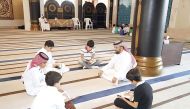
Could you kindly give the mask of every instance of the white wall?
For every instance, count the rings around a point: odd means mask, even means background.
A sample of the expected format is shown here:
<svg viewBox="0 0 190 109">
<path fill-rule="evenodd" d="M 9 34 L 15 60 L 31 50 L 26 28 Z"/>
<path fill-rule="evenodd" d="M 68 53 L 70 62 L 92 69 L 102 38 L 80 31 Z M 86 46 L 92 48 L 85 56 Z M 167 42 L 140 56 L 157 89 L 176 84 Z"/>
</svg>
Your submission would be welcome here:
<svg viewBox="0 0 190 109">
<path fill-rule="evenodd" d="M 171 13 L 169 25 L 169 28 L 190 28 L 190 11 L 189 13 L 190 9 L 190 5 L 189 7 L 190 3 L 190 0 L 173 0 Z"/>
<path fill-rule="evenodd" d="M 83 6 L 85 2 L 92 2 L 92 0 L 82 0 L 82 4 Z"/>
<path fill-rule="evenodd" d="M 98 3 L 103 3 L 107 6 L 105 7 L 108 8 L 108 0 L 98 0 Z"/>
<path fill-rule="evenodd" d="M 24 20 L 0 20 L 0 28 L 17 28 L 19 26 L 24 25 Z"/>
<path fill-rule="evenodd" d="M 176 27 L 179 28 L 189 28 L 190 26 L 190 11 L 189 13 L 190 9 L 190 5 L 189 7 L 190 3 L 190 0 L 180 0 L 179 7 L 178 6 L 178 11 L 176 21 Z"/>
</svg>

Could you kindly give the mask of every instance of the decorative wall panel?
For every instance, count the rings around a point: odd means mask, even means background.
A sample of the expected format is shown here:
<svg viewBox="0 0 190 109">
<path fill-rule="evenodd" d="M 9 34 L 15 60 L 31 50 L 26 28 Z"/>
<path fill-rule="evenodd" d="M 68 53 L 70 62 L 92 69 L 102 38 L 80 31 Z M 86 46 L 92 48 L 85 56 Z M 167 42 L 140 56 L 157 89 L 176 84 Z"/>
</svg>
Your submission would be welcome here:
<svg viewBox="0 0 190 109">
<path fill-rule="evenodd" d="M 60 6 L 56 0 L 48 0 L 45 4 L 45 17 L 49 19 L 54 19 L 56 17 L 59 19 L 70 19 L 74 17 L 75 15 L 75 7 L 73 3 L 69 1 L 63 1 Z"/>
<path fill-rule="evenodd" d="M 45 17 L 48 19 L 54 19 L 56 17 L 60 19 L 62 17 L 58 16 L 58 12 L 59 6 L 58 2 L 54 0 L 50 0 L 45 3 L 45 8 L 44 6 L 45 10 Z"/>
<path fill-rule="evenodd" d="M 63 19 L 70 19 L 74 17 L 75 15 L 75 8 L 73 3 L 69 1 L 65 1 L 61 3 L 63 4 L 61 6 L 63 10 Z"/>
<path fill-rule="evenodd" d="M 0 0 L 0 19 L 8 20 L 13 19 L 13 11 L 12 4 L 12 0 Z"/>
<path fill-rule="evenodd" d="M 85 2 L 85 4 L 83 6 L 83 17 L 85 18 L 89 18 L 94 19 L 94 4 L 90 2 Z"/>
<path fill-rule="evenodd" d="M 119 25 L 124 24 L 129 24 L 130 22 L 131 7 L 131 0 L 119 0 L 119 6 L 118 19 L 118 23 Z"/>
</svg>

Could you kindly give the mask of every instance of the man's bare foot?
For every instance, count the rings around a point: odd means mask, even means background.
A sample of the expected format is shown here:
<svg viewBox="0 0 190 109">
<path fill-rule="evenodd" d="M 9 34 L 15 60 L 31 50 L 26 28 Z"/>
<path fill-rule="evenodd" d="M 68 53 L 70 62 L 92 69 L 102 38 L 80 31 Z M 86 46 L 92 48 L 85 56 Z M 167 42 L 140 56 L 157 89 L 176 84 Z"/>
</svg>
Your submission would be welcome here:
<svg viewBox="0 0 190 109">
<path fill-rule="evenodd" d="M 114 85 L 118 85 L 118 79 L 115 77 L 113 77 L 112 82 Z"/>
</svg>

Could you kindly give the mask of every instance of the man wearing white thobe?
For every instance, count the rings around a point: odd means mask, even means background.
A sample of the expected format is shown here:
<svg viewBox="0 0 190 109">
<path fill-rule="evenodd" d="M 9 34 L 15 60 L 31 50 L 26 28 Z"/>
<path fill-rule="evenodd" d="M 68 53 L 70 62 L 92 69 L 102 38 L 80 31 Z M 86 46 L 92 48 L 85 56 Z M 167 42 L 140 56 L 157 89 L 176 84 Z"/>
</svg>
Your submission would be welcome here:
<svg viewBox="0 0 190 109">
<path fill-rule="evenodd" d="M 22 76 L 22 80 L 24 84 L 24 86 L 28 95 L 34 96 L 37 95 L 40 90 L 43 86 L 46 86 L 45 80 L 45 76 L 43 70 L 46 66 L 46 62 L 48 61 L 48 56 L 45 54 L 41 52 L 39 53 L 28 63 L 27 67 Z"/>
<path fill-rule="evenodd" d="M 39 18 L 39 20 L 42 31 L 47 30 L 49 31 L 50 29 L 50 25 L 47 20 L 44 16 L 43 16 Z"/>
<path fill-rule="evenodd" d="M 126 44 L 122 41 L 117 42 L 119 43 L 114 43 L 115 53 L 116 53 L 111 59 L 108 64 L 101 69 L 103 72 L 99 75 L 103 78 L 107 79 L 108 80 L 113 82 L 111 83 L 117 84 L 119 80 L 125 80 L 126 77 L 125 77 L 128 71 L 136 67 L 137 65 L 136 61 L 132 54 L 127 50 L 126 45 L 123 44 Z"/>
</svg>

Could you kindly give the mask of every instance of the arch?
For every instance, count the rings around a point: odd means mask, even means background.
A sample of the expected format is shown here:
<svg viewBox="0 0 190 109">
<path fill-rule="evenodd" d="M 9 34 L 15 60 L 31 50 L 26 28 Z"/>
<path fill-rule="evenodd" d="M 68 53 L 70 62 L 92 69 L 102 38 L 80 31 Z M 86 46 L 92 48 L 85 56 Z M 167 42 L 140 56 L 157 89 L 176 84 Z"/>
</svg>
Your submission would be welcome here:
<svg viewBox="0 0 190 109">
<path fill-rule="evenodd" d="M 83 18 L 88 18 L 95 19 L 93 18 L 94 16 L 94 7 L 93 3 L 89 2 L 85 2 L 85 4 L 83 6 Z"/>
<path fill-rule="evenodd" d="M 69 1 L 63 1 L 61 5 L 61 7 L 63 10 L 63 19 L 70 19 L 74 17 L 75 15 L 75 7 L 73 3 Z"/>
<path fill-rule="evenodd" d="M 106 28 L 106 7 L 104 3 L 98 3 L 96 6 L 96 24 L 97 28 Z"/>
<path fill-rule="evenodd" d="M 45 9 L 45 17 L 49 19 L 55 19 L 53 18 L 58 17 L 59 18 L 57 14 L 57 12 L 59 7 L 59 3 L 58 5 L 57 1 L 53 0 L 49 0 L 45 3 L 44 7 Z"/>
</svg>

